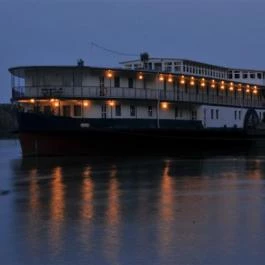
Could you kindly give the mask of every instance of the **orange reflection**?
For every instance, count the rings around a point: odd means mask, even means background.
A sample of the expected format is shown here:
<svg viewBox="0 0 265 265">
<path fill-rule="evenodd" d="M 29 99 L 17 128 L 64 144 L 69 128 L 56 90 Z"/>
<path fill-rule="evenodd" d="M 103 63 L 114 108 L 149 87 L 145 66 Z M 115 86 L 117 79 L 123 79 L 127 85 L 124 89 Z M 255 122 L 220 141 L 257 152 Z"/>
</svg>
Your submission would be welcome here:
<svg viewBox="0 0 265 265">
<path fill-rule="evenodd" d="M 93 189 L 94 189 L 94 185 L 92 180 L 90 176 L 91 172 L 90 168 L 86 168 L 83 173 L 84 178 L 82 188 L 82 207 L 81 212 L 82 220 L 85 220 L 89 222 L 92 219 L 93 215 L 93 205 L 92 203 L 94 194 Z"/>
<path fill-rule="evenodd" d="M 164 221 L 170 221 L 172 220 L 174 211 L 173 210 L 174 199 L 173 194 L 174 188 L 174 184 L 171 176 L 169 176 L 169 162 L 167 161 L 164 169 L 163 172 L 161 187 L 160 209 L 161 217 Z"/>
<path fill-rule="evenodd" d="M 40 207 L 40 203 L 39 198 L 40 192 L 37 177 L 37 169 L 32 169 L 30 172 L 30 185 L 29 189 L 30 195 L 30 202 L 31 214 L 35 214 L 38 213 Z"/>
<path fill-rule="evenodd" d="M 159 207 L 160 217 L 161 219 L 159 223 L 163 223 L 162 227 L 164 228 L 160 231 L 160 241 L 161 245 L 160 249 L 163 255 L 161 256 L 164 256 L 169 250 L 168 246 L 172 243 L 173 237 L 172 231 L 172 227 L 174 219 L 174 182 L 171 176 L 169 176 L 170 162 L 171 161 L 166 161 L 166 164 L 164 168 L 163 173 L 161 185 L 161 193 L 159 203 Z"/>
<path fill-rule="evenodd" d="M 40 206 L 41 208 L 40 201 L 40 190 L 37 177 L 38 177 L 38 174 L 37 169 L 31 169 L 29 175 L 29 209 L 30 207 L 29 216 L 29 227 L 28 231 L 31 231 L 28 234 L 31 246 L 31 251 L 35 252 L 40 247 L 39 244 L 39 238 L 38 236 L 40 228 L 39 220 L 40 216 Z"/>
<path fill-rule="evenodd" d="M 118 256 L 120 249 L 120 223 L 121 219 L 120 214 L 121 209 L 120 204 L 120 198 L 119 183 L 117 179 L 116 180 L 117 171 L 114 166 L 111 170 L 109 187 L 108 192 L 108 205 L 106 213 L 106 230 L 105 245 L 104 250 L 105 248 L 107 258 L 111 261 L 116 264 L 118 261 Z"/>
<path fill-rule="evenodd" d="M 53 251 L 57 254 L 62 248 L 62 225 L 64 220 L 65 212 L 65 194 L 63 180 L 62 171 L 61 167 L 57 166 L 59 167 L 54 168 L 52 175 L 51 190 L 51 199 L 50 203 L 51 219 L 51 225 L 50 229 L 51 235 L 50 235 L 52 246 L 52 251 Z"/>
<path fill-rule="evenodd" d="M 252 161 L 251 166 L 253 169 L 249 172 L 248 177 L 250 179 L 256 180 L 260 180 L 262 178 L 261 165 L 261 161 L 257 159 L 257 160 Z"/>
<path fill-rule="evenodd" d="M 91 240 L 92 226 L 91 228 L 94 212 L 93 200 L 94 198 L 94 185 L 93 181 L 91 177 L 91 169 L 90 167 L 86 167 L 83 172 L 83 177 L 84 177 L 81 189 L 82 201 L 80 212 L 81 218 L 81 227 L 80 236 L 84 245 L 87 250 L 91 248 Z"/>
<path fill-rule="evenodd" d="M 111 172 L 111 178 L 108 193 L 108 203 L 107 216 L 107 220 L 109 224 L 114 225 L 118 224 L 120 220 L 120 210 L 119 191 L 119 183 L 117 179 L 116 178 L 117 171 L 114 167 Z"/>
</svg>

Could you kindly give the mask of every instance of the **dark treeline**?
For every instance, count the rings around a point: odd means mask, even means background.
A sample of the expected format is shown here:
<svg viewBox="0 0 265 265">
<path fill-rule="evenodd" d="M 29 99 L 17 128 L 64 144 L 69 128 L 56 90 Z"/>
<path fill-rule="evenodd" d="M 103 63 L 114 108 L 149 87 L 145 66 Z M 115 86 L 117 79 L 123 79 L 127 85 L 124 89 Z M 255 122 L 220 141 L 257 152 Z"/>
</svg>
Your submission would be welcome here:
<svg viewBox="0 0 265 265">
<path fill-rule="evenodd" d="M 17 123 L 16 116 L 14 108 L 11 104 L 0 104 L 0 138 L 11 137 L 16 137 L 16 134 L 13 132 L 15 131 L 17 127 Z"/>
</svg>

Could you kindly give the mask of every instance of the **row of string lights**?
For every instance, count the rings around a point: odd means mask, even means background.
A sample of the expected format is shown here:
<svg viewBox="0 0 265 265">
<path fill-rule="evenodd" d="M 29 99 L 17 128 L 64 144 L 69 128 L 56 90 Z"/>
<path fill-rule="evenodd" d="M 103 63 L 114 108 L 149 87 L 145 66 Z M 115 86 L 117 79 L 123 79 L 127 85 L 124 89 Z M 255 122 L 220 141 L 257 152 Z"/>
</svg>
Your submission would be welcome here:
<svg viewBox="0 0 265 265">
<path fill-rule="evenodd" d="M 198 85 L 202 88 L 206 87 L 207 85 L 211 87 L 212 88 L 218 88 L 221 90 L 225 90 L 226 88 L 230 91 L 236 91 L 240 92 L 242 91 L 248 93 L 258 94 L 258 88 L 256 85 L 250 86 L 249 84 L 245 84 L 243 85 L 239 83 L 221 81 L 217 81 L 213 79 L 209 80 L 204 78 L 196 78 L 192 76 L 186 76 L 182 75 L 177 77 L 170 74 L 158 74 L 158 79 L 160 82 L 164 82 L 173 83 L 175 79 L 176 80 L 183 86 L 188 85 L 192 87 Z M 110 69 L 107 72 L 107 78 L 113 78 L 113 73 Z M 144 79 L 144 75 L 141 71 L 137 77 L 140 81 Z"/>
</svg>

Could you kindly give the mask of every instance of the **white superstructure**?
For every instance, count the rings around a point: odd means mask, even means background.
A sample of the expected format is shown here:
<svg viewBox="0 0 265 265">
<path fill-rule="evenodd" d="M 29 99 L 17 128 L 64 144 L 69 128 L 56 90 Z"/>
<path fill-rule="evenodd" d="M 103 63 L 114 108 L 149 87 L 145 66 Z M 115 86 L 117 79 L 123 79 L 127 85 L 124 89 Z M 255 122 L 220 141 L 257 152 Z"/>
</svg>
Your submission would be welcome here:
<svg viewBox="0 0 265 265">
<path fill-rule="evenodd" d="M 237 69 L 217 66 L 188 60 L 168 58 L 151 58 L 144 62 L 137 60 L 122 62 L 123 68 L 76 66 L 28 66 L 9 68 L 12 75 L 12 99 L 23 107 L 25 111 L 35 111 L 45 113 L 51 113 L 58 116 L 67 116 L 75 118 L 108 119 L 124 119 L 127 123 L 131 120 L 155 120 L 158 128 L 163 121 L 191 121 L 199 121 L 204 128 L 243 128 L 249 123 L 255 120 L 255 124 L 264 120 L 265 115 L 263 90 L 264 84 L 264 71 Z M 247 114 L 251 110 L 252 114 Z"/>
<path fill-rule="evenodd" d="M 170 73 L 183 74 L 205 77 L 210 78 L 225 79 L 237 82 L 252 84 L 261 85 L 265 85 L 265 72 L 260 70 L 256 70 L 240 69 L 223 67 L 189 60 L 184 59 L 164 58 L 150 58 L 146 63 L 139 60 L 135 60 L 123 62 L 121 64 L 124 68 L 137 70 L 142 69 L 147 69 L 151 71 L 166 72 Z"/>
</svg>

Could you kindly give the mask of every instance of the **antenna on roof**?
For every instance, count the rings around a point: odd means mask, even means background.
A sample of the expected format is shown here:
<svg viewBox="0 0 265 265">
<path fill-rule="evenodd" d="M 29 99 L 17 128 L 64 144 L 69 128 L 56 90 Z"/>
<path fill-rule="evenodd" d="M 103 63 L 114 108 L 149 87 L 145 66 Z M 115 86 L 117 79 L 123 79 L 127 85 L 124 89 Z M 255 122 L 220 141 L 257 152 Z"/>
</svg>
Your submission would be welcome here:
<svg viewBox="0 0 265 265">
<path fill-rule="evenodd" d="M 134 57 L 139 56 L 138 54 L 126 53 L 117 51 L 107 48 L 104 47 L 97 44 L 98 43 L 91 42 L 90 45 L 91 43 L 91 47 L 95 47 L 99 49 L 103 50 L 110 53 L 119 55 L 124 56 L 129 56 Z"/>
</svg>

